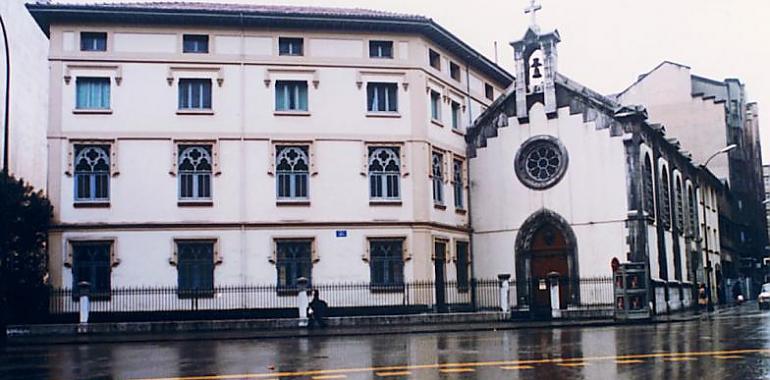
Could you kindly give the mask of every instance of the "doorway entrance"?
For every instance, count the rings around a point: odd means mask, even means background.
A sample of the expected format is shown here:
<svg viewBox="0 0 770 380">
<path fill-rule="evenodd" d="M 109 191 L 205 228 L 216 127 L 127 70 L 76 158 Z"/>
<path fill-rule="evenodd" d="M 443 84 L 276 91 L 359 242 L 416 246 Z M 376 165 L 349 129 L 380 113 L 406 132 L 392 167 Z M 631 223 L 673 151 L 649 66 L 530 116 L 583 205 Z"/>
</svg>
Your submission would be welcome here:
<svg viewBox="0 0 770 380">
<path fill-rule="evenodd" d="M 566 309 L 568 305 L 579 302 L 579 294 L 578 287 L 573 285 L 578 279 L 576 238 L 569 224 L 559 215 L 549 210 L 543 209 L 529 217 L 524 223 L 520 229 L 516 239 L 516 270 L 518 306 L 528 306 L 534 317 L 550 318 L 552 308 Z M 557 305 L 552 305 L 550 287 L 554 278 L 558 278 L 559 290 L 559 301 Z"/>
<path fill-rule="evenodd" d="M 567 307 L 569 284 L 569 264 L 566 240 L 561 232 L 552 225 L 544 225 L 534 235 L 530 252 L 530 271 L 533 282 L 532 306 L 533 310 L 542 311 L 549 311 L 555 308 L 563 309 Z M 552 276 L 559 279 L 559 305 L 551 305 L 550 283 Z"/>
</svg>

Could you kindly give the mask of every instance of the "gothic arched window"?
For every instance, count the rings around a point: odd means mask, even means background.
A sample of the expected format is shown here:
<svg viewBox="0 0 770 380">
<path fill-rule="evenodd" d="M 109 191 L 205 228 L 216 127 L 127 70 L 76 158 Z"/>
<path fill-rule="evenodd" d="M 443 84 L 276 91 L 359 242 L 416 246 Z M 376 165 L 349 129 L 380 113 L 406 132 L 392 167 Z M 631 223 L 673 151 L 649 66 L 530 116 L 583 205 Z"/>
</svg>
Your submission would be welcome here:
<svg viewBox="0 0 770 380">
<path fill-rule="evenodd" d="M 666 166 L 661 166 L 661 181 L 660 185 L 662 202 L 661 208 L 660 215 L 664 228 L 669 229 L 671 226 L 671 202 L 670 185 L 668 171 Z"/>
<path fill-rule="evenodd" d="M 377 200 L 396 200 L 400 199 L 400 167 L 399 148 L 395 147 L 369 147 L 368 170 L 370 186 L 370 199 Z"/>
<path fill-rule="evenodd" d="M 179 198 L 183 200 L 206 200 L 211 199 L 211 179 L 212 169 L 211 146 L 179 146 L 180 153 L 178 161 L 179 183 Z"/>
<path fill-rule="evenodd" d="M 443 189 L 444 173 L 444 155 L 438 152 L 432 152 L 432 161 L 431 165 L 432 170 L 433 198 L 434 204 L 443 205 L 444 203 L 444 193 Z"/>
<path fill-rule="evenodd" d="M 645 156 L 642 168 L 643 196 L 643 204 L 644 210 L 650 217 L 654 219 L 655 215 L 654 204 L 654 193 L 653 178 L 652 167 L 649 155 L 645 155 Z"/>
<path fill-rule="evenodd" d="M 105 146 L 81 146 L 76 148 L 76 155 L 74 163 L 75 195 L 75 202 L 96 202 L 109 200 L 109 189 L 110 167 L 109 147 Z"/>
<path fill-rule="evenodd" d="M 677 177 L 675 181 L 675 223 L 678 233 L 683 233 L 684 221 L 684 212 L 683 197 L 681 177 Z"/>
<path fill-rule="evenodd" d="M 688 185 L 687 193 L 688 201 L 688 214 L 689 218 L 688 222 L 689 234 L 694 237 L 696 232 L 697 224 L 697 213 L 695 193 L 692 185 Z"/>
<path fill-rule="evenodd" d="M 308 148 L 305 146 L 278 146 L 276 149 L 276 173 L 277 199 L 308 199 L 308 194 L 309 161 L 308 154 Z"/>
</svg>

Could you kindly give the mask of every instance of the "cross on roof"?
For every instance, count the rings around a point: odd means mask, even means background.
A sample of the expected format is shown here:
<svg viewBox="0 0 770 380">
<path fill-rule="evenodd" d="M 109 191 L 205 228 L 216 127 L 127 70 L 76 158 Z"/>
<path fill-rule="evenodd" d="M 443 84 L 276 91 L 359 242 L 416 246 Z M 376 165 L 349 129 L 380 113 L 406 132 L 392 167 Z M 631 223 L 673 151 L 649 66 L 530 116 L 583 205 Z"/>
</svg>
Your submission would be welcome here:
<svg viewBox="0 0 770 380">
<path fill-rule="evenodd" d="M 531 0 L 529 6 L 525 8 L 525 14 L 531 14 L 532 21 L 532 25 L 535 26 L 537 25 L 536 20 L 536 12 L 542 9 L 542 7 L 540 4 L 536 4 L 536 0 Z"/>
</svg>

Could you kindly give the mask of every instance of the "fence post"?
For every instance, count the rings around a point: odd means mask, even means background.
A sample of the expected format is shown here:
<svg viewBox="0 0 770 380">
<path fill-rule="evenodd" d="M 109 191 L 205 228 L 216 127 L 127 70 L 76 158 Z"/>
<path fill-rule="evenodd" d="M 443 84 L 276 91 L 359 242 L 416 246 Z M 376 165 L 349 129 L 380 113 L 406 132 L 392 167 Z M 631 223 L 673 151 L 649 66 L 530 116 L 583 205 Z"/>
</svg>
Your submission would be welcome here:
<svg viewBox="0 0 770 380">
<path fill-rule="evenodd" d="M 79 300 L 79 324 L 87 324 L 88 322 L 90 310 L 90 293 L 91 283 L 84 281 L 78 282 Z"/>
<path fill-rule="evenodd" d="M 556 319 L 561 318 L 560 299 L 560 288 L 559 279 L 560 281 L 559 273 L 555 272 L 551 272 L 547 274 L 550 284 L 550 299 L 552 318 Z"/>
<path fill-rule="evenodd" d="M 297 305 L 299 313 L 299 327 L 308 327 L 307 309 L 309 305 L 308 297 L 307 292 L 308 279 L 303 277 L 297 278 L 297 285 L 299 289 L 297 300 Z"/>
<path fill-rule="evenodd" d="M 509 280 L 511 276 L 510 274 L 498 274 L 498 278 L 500 282 L 500 307 L 503 312 L 509 312 L 510 310 L 509 300 L 510 286 Z"/>
</svg>

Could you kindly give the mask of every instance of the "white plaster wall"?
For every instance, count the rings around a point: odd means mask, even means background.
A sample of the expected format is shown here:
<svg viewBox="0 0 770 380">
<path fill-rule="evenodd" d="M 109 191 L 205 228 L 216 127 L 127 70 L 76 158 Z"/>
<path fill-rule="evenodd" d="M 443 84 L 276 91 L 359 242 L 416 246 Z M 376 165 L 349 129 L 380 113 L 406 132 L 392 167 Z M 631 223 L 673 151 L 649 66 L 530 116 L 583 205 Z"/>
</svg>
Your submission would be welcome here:
<svg viewBox="0 0 770 380">
<path fill-rule="evenodd" d="M 119 52 L 128 52 L 159 53 L 173 53 L 177 51 L 178 40 L 177 35 L 173 34 L 143 33 L 115 33 L 113 36 L 114 51 Z"/>
<path fill-rule="evenodd" d="M 640 104 L 646 106 L 649 117 L 648 122 L 665 124 L 667 136 L 677 138 L 682 144 L 682 149 L 691 153 L 695 162 L 702 163 L 713 153 L 726 146 L 727 142 L 726 119 L 724 103 L 715 103 L 712 99 L 705 100 L 701 97 L 693 97 L 690 68 L 664 62 L 658 69 L 648 74 L 645 78 L 631 86 L 619 99 L 624 104 Z M 721 155 L 714 158 L 709 164 L 709 169 L 719 178 L 729 179 L 728 155 Z"/>
<path fill-rule="evenodd" d="M 478 149 L 478 156 L 471 160 L 473 219 L 476 248 L 488 251 L 490 256 L 497 255 L 489 265 L 477 263 L 475 268 L 480 276 L 491 275 L 503 268 L 513 271 L 515 259 L 514 250 L 515 238 L 519 228 L 530 215 L 544 208 L 556 212 L 568 221 L 576 234 L 578 246 L 578 260 L 582 276 L 608 275 L 610 271 L 609 261 L 614 257 L 624 260 L 627 251 L 625 224 L 627 209 L 625 155 L 622 137 L 610 137 L 609 130 L 596 130 L 594 123 L 583 123 L 581 114 L 570 116 L 568 109 L 560 109 L 558 117 L 547 121 L 541 104 L 531 107 L 529 124 L 519 125 L 516 118 L 509 118 L 509 126 L 498 130 L 498 136 L 487 139 L 487 147 Z M 523 142 L 535 135 L 548 135 L 557 137 L 567 149 L 570 165 L 561 181 L 549 189 L 537 191 L 527 188 L 517 178 L 514 169 L 515 154 Z"/>
<path fill-rule="evenodd" d="M 48 43 L 47 39 L 27 11 L 22 0 L 7 0 L 0 2 L 0 12 L 6 25 L 11 63 L 10 103 L 9 126 L 10 130 L 9 159 L 9 172 L 24 179 L 37 189 L 46 190 L 46 130 L 48 123 L 48 69 L 46 58 L 48 51 Z M 5 59 L 6 48 L 3 44 L 0 48 L 0 111 L 0 152 L 5 150 L 5 145 L 2 122 L 5 114 L 6 67 L 7 63 Z M 5 158 L 0 154 L 0 163 Z"/>
<path fill-rule="evenodd" d="M 468 240 L 466 214 L 454 212 L 452 186 L 446 183 L 447 210 L 435 210 L 430 197 L 429 146 L 436 146 L 462 157 L 466 148 L 463 135 L 427 122 L 428 97 L 424 89 L 428 78 L 443 85 L 475 110 L 490 102 L 466 90 L 446 73 L 429 73 L 422 38 L 412 36 L 364 35 L 306 32 L 307 57 L 278 57 L 276 42 L 282 31 L 238 31 L 212 28 L 213 53 L 204 55 L 181 54 L 179 45 L 173 53 L 157 53 L 158 63 L 142 62 L 151 51 L 124 52 L 110 46 L 107 52 L 91 54 L 112 61 L 99 67 L 76 67 L 84 53 L 64 48 L 68 33 L 79 33 L 79 26 L 51 26 L 52 55 L 56 57 L 51 75 L 53 107 L 50 134 L 51 168 L 49 172 L 56 209 L 55 221 L 64 227 L 51 238 L 53 283 L 68 285 L 70 280 L 61 260 L 68 238 L 114 237 L 123 262 L 113 271 L 113 286 L 176 284 L 175 269 L 167 263 L 174 237 L 218 237 L 225 260 L 215 271 L 216 284 L 275 282 L 275 267 L 266 260 L 274 237 L 314 237 L 322 259 L 314 266 L 314 278 L 319 281 L 367 281 L 370 267 L 361 260 L 367 236 L 406 236 L 413 258 L 405 263 L 406 278 L 429 279 L 433 277 L 432 237 L 448 238 L 451 252 L 455 239 Z M 110 208 L 74 208 L 73 203 L 73 178 L 66 173 L 72 142 L 91 139 L 109 139 L 117 151 L 117 175 L 110 177 Z M 213 207 L 181 207 L 177 205 L 177 178 L 170 174 L 176 141 L 216 141 L 220 173 L 212 181 Z M 311 144 L 314 173 L 310 179 L 310 204 L 302 206 L 276 205 L 275 179 L 270 166 L 276 143 Z M 368 178 L 364 169 L 366 143 L 400 144 L 405 162 L 400 184 L 401 204 L 396 206 L 369 205 Z M 74 114 L 75 80 L 78 75 L 111 76 L 111 114 Z M 181 115 L 177 113 L 178 79 L 212 78 L 213 115 Z M 309 113 L 289 116 L 275 113 L 275 80 L 307 80 Z M 398 117 L 371 117 L 366 110 L 366 82 L 383 81 L 398 83 Z M 119 33 L 134 46 L 140 46 L 139 34 L 180 36 L 194 31 L 160 27 L 146 28 L 91 26 L 89 30 L 104 28 L 113 39 Z M 398 41 L 398 60 L 372 60 L 362 52 L 365 40 L 374 38 Z M 348 229 L 348 238 L 334 239 L 335 229 Z M 446 263 L 448 279 L 455 277 L 454 263 Z M 67 70 L 73 76 L 69 84 L 63 80 Z M 97 230 L 85 230 L 81 225 L 99 226 Z M 489 81 L 481 74 L 473 73 L 480 80 Z M 153 259 L 140 259 L 149 251 Z M 238 55 L 242 43 L 245 55 Z"/>
</svg>

